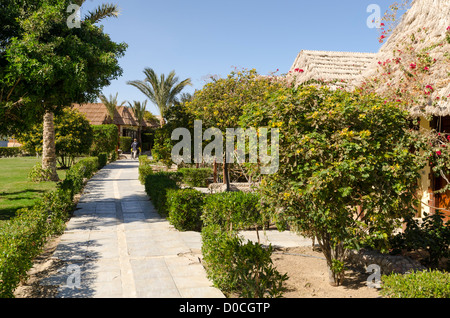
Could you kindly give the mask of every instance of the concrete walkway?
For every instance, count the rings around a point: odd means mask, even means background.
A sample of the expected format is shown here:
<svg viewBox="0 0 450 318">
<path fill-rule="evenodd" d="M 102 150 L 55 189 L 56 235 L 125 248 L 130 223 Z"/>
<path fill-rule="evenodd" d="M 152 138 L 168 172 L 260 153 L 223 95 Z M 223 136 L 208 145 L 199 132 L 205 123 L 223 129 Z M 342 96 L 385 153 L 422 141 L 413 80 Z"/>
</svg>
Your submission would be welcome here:
<svg viewBox="0 0 450 318">
<path fill-rule="evenodd" d="M 200 262 L 201 250 L 201 237 L 199 232 L 180 232 L 173 228 L 166 219 L 159 215 L 145 193 L 144 187 L 138 180 L 138 161 L 128 160 L 121 160 L 108 165 L 96 174 L 88 183 L 75 212 L 67 227 L 53 256 L 61 266 L 58 275 L 47 278 L 43 283 L 59 286 L 58 298 L 224 298 L 222 292 L 213 286 Z M 274 233 L 264 236 L 264 242 L 286 247 L 311 244 L 309 241 L 290 233 Z M 256 236 L 251 231 L 243 233 L 246 237 L 253 240 Z"/>
</svg>

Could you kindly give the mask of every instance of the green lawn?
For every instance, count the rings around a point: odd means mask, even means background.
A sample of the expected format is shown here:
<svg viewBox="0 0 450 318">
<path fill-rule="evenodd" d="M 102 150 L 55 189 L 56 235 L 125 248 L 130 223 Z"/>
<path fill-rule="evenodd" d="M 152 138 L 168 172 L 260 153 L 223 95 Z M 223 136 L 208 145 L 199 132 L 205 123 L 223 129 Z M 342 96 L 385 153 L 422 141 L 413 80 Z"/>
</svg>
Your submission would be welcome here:
<svg viewBox="0 0 450 318">
<path fill-rule="evenodd" d="M 15 216 L 15 214 L 18 209 L 32 206 L 41 195 L 48 191 L 54 190 L 56 187 L 56 182 L 45 182 L 37 183 L 31 182 L 28 178 L 28 173 L 32 168 L 40 159 L 33 157 L 24 157 L 22 158 L 0 158 L 0 222 L 7 220 Z M 66 170 L 57 170 L 61 180 L 65 178 Z"/>
</svg>

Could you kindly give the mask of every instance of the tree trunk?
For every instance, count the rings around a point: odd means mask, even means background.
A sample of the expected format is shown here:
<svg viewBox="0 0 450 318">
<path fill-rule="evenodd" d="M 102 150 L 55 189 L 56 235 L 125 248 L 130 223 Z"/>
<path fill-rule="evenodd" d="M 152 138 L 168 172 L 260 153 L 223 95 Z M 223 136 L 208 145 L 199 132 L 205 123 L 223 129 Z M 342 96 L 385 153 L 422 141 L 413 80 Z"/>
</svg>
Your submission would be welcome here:
<svg viewBox="0 0 450 318">
<path fill-rule="evenodd" d="M 230 185 L 228 169 L 228 163 L 226 161 L 226 155 L 223 162 L 223 181 L 225 185 L 226 183 L 226 191 L 229 192 L 230 190 Z"/>
<path fill-rule="evenodd" d="M 43 131 L 43 143 L 42 166 L 43 169 L 49 169 L 51 172 L 50 181 L 59 181 L 59 179 L 56 168 L 57 160 L 56 156 L 55 141 L 55 132 L 53 118 L 54 120 L 54 114 L 50 111 L 46 111 L 44 116 Z"/>
</svg>

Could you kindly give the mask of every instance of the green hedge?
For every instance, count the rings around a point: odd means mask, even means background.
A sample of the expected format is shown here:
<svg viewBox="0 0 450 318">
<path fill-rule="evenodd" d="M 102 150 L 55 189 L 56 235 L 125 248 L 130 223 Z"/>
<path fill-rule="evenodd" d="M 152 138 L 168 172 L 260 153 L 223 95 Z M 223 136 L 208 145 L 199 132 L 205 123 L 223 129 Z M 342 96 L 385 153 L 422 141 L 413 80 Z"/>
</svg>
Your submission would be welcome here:
<svg viewBox="0 0 450 318">
<path fill-rule="evenodd" d="M 206 196 L 204 205 L 203 220 L 206 223 L 215 223 L 220 225 L 225 230 L 233 229 L 234 230 L 239 230 L 263 226 L 265 221 L 259 207 L 260 197 L 258 193 L 246 192 L 224 192 Z"/>
<path fill-rule="evenodd" d="M 179 189 L 178 183 L 180 179 L 179 173 L 175 172 L 164 172 L 160 171 L 146 176 L 144 184 L 146 193 L 152 201 L 159 214 L 163 216 L 168 216 L 167 203 L 167 193 L 169 189 Z"/>
<path fill-rule="evenodd" d="M 112 123 L 108 125 L 92 125 L 93 135 L 93 143 L 90 150 L 91 154 L 95 156 L 101 153 L 110 153 L 117 150 L 116 149 L 119 142 L 118 133 L 118 127 Z"/>
<path fill-rule="evenodd" d="M 0 230 L 0 298 L 11 298 L 15 296 L 13 294 L 20 281 L 26 278 L 27 272 L 33 265 L 33 259 L 41 252 L 43 247 L 51 235 L 58 235 L 62 233 L 65 227 L 65 223 L 73 210 L 74 205 L 71 191 L 66 191 L 62 189 L 58 189 L 44 195 L 42 199 L 36 203 L 33 207 L 19 210 L 16 217 L 9 221 L 4 223 Z"/>
<path fill-rule="evenodd" d="M 211 177 L 213 173 L 212 169 L 206 168 L 182 168 L 178 170 L 183 176 L 182 182 L 189 186 L 194 187 L 207 187 L 207 178 Z"/>
<path fill-rule="evenodd" d="M 226 192 L 208 195 L 204 200 L 202 217 L 203 227 L 201 232 L 202 238 L 202 253 L 206 271 L 213 284 L 227 294 L 236 294 L 240 297 L 250 298 L 281 297 L 285 289 L 283 284 L 288 278 L 286 274 L 280 274 L 274 267 L 271 259 L 272 247 L 265 247 L 260 244 L 249 241 L 245 243 L 243 238 L 239 237 L 238 231 L 247 228 L 253 228 L 263 225 L 264 221 L 259 208 L 259 195 L 255 193 L 233 192 Z"/>
<path fill-rule="evenodd" d="M 130 153 L 131 151 L 132 138 L 130 137 L 125 137 L 121 136 L 119 139 L 120 143 L 120 149 L 121 149 L 123 153 Z"/>
<path fill-rule="evenodd" d="M 420 271 L 409 274 L 393 274 L 381 277 L 382 284 L 380 293 L 384 296 L 391 298 L 450 298 L 450 273 L 435 270 L 433 271 Z"/>
<path fill-rule="evenodd" d="M 142 185 L 143 183 L 144 185 L 146 176 L 153 173 L 153 171 L 150 165 L 151 164 L 151 160 L 145 155 L 140 155 L 139 158 L 139 167 L 138 169 L 139 177 L 138 177 Z"/>
<path fill-rule="evenodd" d="M 200 231 L 202 227 L 202 222 L 201 217 L 203 205 L 203 201 L 206 195 L 194 189 L 169 189 L 167 192 L 167 200 L 168 220 L 177 230 L 184 231 Z"/>
<path fill-rule="evenodd" d="M 19 147 L 0 147 L 0 158 L 3 157 L 16 157 L 20 155 L 21 155 L 21 148 Z"/>
<path fill-rule="evenodd" d="M 101 169 L 105 166 L 106 166 L 106 165 L 108 161 L 108 153 L 101 153 L 97 155 L 98 159 L 98 168 Z"/>
<path fill-rule="evenodd" d="M 50 236 L 63 233 L 65 224 L 74 208 L 73 198 L 74 194 L 80 192 L 83 186 L 85 178 L 91 178 L 98 168 L 98 157 L 92 157 L 83 159 L 69 169 L 66 175 L 66 179 L 59 183 L 56 190 L 45 194 L 33 207 L 19 210 L 16 217 L 9 221 L 3 223 L 0 230 L 0 298 L 9 298 L 14 297 L 14 291 L 18 285 L 26 277 L 27 271 L 33 266 L 33 260 L 41 251 Z"/>
</svg>

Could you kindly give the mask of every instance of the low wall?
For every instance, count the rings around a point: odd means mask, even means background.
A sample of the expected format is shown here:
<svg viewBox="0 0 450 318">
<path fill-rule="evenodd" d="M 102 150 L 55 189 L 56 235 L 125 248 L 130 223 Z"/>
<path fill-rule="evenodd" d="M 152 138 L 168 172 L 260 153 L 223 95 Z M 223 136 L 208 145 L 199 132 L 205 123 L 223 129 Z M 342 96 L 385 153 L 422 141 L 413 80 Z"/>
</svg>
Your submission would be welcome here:
<svg viewBox="0 0 450 318">
<path fill-rule="evenodd" d="M 399 255 L 394 255 L 382 254 L 376 251 L 362 249 L 358 251 L 354 250 L 348 251 L 347 261 L 351 264 L 357 267 L 365 270 L 369 265 L 374 264 L 379 265 L 381 270 L 381 274 L 399 273 L 401 274 L 424 270 L 427 269 L 417 261 L 405 256 Z"/>
</svg>

